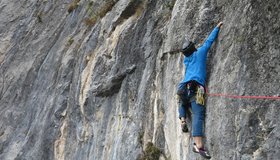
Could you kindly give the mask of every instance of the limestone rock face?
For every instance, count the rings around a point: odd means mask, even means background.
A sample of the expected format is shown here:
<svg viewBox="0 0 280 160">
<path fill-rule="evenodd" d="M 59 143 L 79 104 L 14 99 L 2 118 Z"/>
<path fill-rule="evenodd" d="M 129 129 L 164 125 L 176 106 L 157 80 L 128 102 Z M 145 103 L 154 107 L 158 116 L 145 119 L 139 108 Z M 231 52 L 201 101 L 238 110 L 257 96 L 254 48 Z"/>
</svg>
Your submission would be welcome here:
<svg viewBox="0 0 280 160">
<path fill-rule="evenodd" d="M 187 159 L 203 159 L 192 151 L 192 141 L 188 133 L 181 133 L 177 110 L 176 88 L 184 75 L 183 54 L 163 54 L 164 52 L 180 48 L 186 34 L 199 46 L 220 20 L 224 22 L 217 39 L 208 54 L 207 69 L 207 88 L 210 93 L 245 95 L 279 96 L 280 83 L 280 0 L 263 1 L 257 0 L 253 1 L 201 0 L 196 1 L 184 0 L 107 0 L 103 1 L 91 0 L 34 0 L 28 1 L 0 0 L 0 160 L 53 160 L 120 160 L 153 159 L 170 159 L 174 160 Z M 205 144 L 214 159 L 221 160 L 229 159 L 248 160 L 280 159 L 280 100 L 266 99 L 240 99 L 208 96 L 207 101 L 207 108 L 205 128 Z M 150 143 L 150 150 L 145 147 Z M 149 153 L 153 147 L 154 154 Z"/>
</svg>

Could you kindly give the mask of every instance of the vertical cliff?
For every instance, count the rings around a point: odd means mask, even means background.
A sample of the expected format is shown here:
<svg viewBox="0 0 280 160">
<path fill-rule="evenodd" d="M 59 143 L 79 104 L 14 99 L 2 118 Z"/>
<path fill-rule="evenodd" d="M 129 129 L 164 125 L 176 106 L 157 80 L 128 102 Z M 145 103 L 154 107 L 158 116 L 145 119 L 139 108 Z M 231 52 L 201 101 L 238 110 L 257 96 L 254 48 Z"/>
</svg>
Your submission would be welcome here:
<svg viewBox="0 0 280 160">
<path fill-rule="evenodd" d="M 202 159 L 191 151 L 191 140 L 188 133 L 182 133 L 180 129 L 177 110 L 176 87 L 184 75 L 183 54 L 163 55 L 163 52 L 179 48 L 186 34 L 199 44 L 203 41 L 219 21 L 223 21 L 224 25 L 219 34 L 218 38 L 208 54 L 207 89 L 212 93 L 225 93 L 239 95 L 256 95 L 279 96 L 280 84 L 280 13 L 280 1 L 276 0 L 262 1 L 258 0 L 252 1 L 200 0 L 196 1 L 184 0 L 107 0 L 103 1 L 91 0 L 34 0 L 30 1 L 0 0 L 0 159 L 8 160 L 19 159 L 49 159 L 102 160 L 113 159 L 120 160 L 147 159 Z M 214 160 L 234 159 L 249 160 L 278 159 L 280 155 L 280 116 L 280 100 L 256 99 L 238 99 L 219 97 L 208 97 L 205 128 L 206 144 Z"/>
</svg>

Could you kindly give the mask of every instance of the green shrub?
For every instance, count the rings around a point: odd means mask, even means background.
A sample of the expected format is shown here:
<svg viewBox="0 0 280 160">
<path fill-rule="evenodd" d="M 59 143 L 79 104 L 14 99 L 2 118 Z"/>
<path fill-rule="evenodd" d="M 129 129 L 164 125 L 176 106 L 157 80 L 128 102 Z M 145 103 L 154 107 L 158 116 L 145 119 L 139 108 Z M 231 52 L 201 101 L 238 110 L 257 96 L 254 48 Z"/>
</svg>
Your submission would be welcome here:
<svg viewBox="0 0 280 160">
<path fill-rule="evenodd" d="M 155 146 L 154 145 L 152 142 L 148 142 L 144 151 L 144 155 L 138 160 L 159 160 L 161 153 L 160 149 Z"/>
<path fill-rule="evenodd" d="M 80 0 L 75 0 L 69 5 L 68 9 L 68 13 L 70 13 L 78 7 Z"/>
<path fill-rule="evenodd" d="M 99 18 L 95 15 L 94 15 L 89 18 L 85 18 L 84 23 L 88 26 L 93 26 L 96 22 L 98 19 Z"/>
<path fill-rule="evenodd" d="M 74 39 L 72 37 L 68 39 L 67 45 L 70 46 L 71 46 L 74 41 Z"/>
<path fill-rule="evenodd" d="M 42 12 L 39 12 L 37 15 L 37 19 L 39 23 L 40 23 L 44 22 L 42 20 Z"/>
<path fill-rule="evenodd" d="M 105 16 L 107 12 L 111 11 L 116 2 L 114 1 L 110 1 L 106 3 L 105 4 L 101 9 L 99 13 L 99 15 L 101 18 Z"/>
<path fill-rule="evenodd" d="M 97 21 L 98 20 L 104 17 L 108 12 L 112 10 L 113 7 L 116 3 L 116 1 L 112 0 L 108 0 L 110 1 L 105 1 L 99 8 L 98 6 L 98 10 L 96 12 L 92 9 L 94 6 L 93 2 L 89 2 L 88 7 L 89 13 L 89 17 L 84 19 L 85 24 L 88 26 L 93 26 Z"/>
<path fill-rule="evenodd" d="M 170 10 L 172 10 L 176 2 L 176 0 L 168 0 L 170 1 L 167 1 L 163 4 Z"/>
<path fill-rule="evenodd" d="M 143 144 L 144 131 L 142 131 L 138 133 L 138 139 L 137 137 L 138 143 L 140 143 L 142 146 Z"/>
</svg>

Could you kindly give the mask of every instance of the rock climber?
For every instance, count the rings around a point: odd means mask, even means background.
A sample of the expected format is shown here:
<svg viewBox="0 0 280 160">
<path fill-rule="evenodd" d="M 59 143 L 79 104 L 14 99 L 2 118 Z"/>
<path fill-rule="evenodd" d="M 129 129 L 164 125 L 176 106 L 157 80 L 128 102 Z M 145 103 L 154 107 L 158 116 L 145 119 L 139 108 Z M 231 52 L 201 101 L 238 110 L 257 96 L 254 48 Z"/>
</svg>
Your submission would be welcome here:
<svg viewBox="0 0 280 160">
<path fill-rule="evenodd" d="M 177 93 L 179 97 L 179 116 L 181 123 L 181 127 L 183 132 L 188 132 L 186 121 L 186 113 L 190 106 L 192 113 L 192 136 L 194 141 L 193 150 L 196 153 L 198 153 L 205 158 L 210 159 L 211 157 L 208 152 L 205 148 L 203 144 L 203 138 L 204 134 L 203 129 L 203 125 L 205 118 L 204 95 L 205 91 L 206 71 L 206 65 L 207 53 L 215 39 L 217 38 L 219 30 L 224 23 L 220 22 L 218 24 L 210 34 L 202 46 L 196 48 L 194 43 L 185 38 L 181 52 L 184 54 L 185 74 L 184 80 L 180 82 L 178 86 Z"/>
</svg>

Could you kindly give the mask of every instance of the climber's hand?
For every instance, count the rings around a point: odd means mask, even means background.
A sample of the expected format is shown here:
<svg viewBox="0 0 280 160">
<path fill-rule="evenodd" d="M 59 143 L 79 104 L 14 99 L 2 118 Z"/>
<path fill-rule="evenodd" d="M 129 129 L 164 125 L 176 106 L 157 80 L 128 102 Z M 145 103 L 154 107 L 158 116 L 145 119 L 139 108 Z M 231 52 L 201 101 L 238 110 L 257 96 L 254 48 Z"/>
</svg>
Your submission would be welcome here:
<svg viewBox="0 0 280 160">
<path fill-rule="evenodd" d="M 221 27 L 223 24 L 223 22 L 219 22 L 217 26 L 218 28 L 222 28 Z"/>
</svg>

